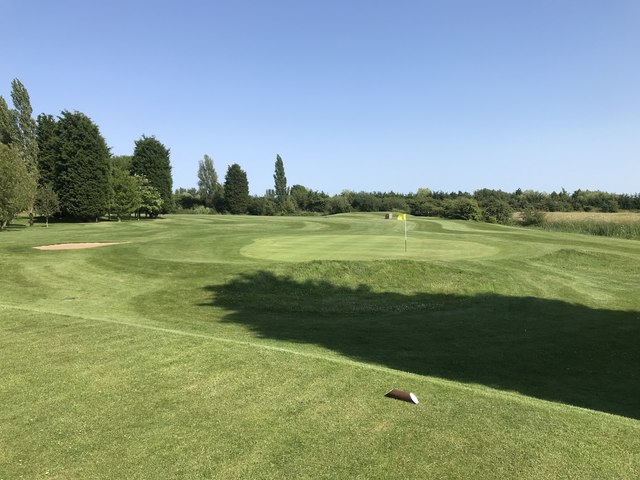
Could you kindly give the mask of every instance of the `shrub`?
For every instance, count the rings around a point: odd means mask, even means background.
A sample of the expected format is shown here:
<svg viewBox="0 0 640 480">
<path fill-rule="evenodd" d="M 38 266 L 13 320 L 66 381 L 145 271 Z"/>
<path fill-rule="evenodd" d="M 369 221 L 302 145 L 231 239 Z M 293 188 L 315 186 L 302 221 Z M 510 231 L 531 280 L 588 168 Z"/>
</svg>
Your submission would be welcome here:
<svg viewBox="0 0 640 480">
<path fill-rule="evenodd" d="M 365 192 L 358 192 L 354 197 L 351 203 L 352 207 L 357 211 L 364 212 L 373 212 L 381 210 L 381 200 L 373 194 Z"/>
<path fill-rule="evenodd" d="M 214 209 L 205 207 L 204 205 L 198 205 L 189 209 L 183 208 L 177 208 L 174 213 L 179 214 L 213 214 L 218 213 Z"/>
<path fill-rule="evenodd" d="M 465 197 L 458 197 L 458 198 L 446 201 L 444 205 L 444 214 L 445 218 L 467 220 L 480 220 L 482 217 L 480 208 L 476 200 Z"/>
<path fill-rule="evenodd" d="M 613 213 L 618 212 L 619 208 L 618 202 L 613 198 L 612 197 L 608 197 L 608 198 L 603 199 L 601 204 L 600 207 L 602 212 Z"/>
<path fill-rule="evenodd" d="M 337 195 L 329 198 L 326 203 L 326 209 L 329 214 L 345 213 L 351 211 L 351 206 L 348 200 L 345 196 L 341 195 Z"/>
<path fill-rule="evenodd" d="M 511 207 L 506 201 L 498 199 L 490 199 L 485 205 L 483 209 L 483 217 L 486 222 L 493 223 L 507 224 L 511 223 L 513 213 L 513 209 Z"/>
<path fill-rule="evenodd" d="M 409 208 L 407 203 L 405 199 L 397 196 L 387 196 L 382 198 L 381 203 L 381 210 L 386 211 L 395 211 L 406 212 Z"/>
<path fill-rule="evenodd" d="M 276 215 L 277 211 L 277 207 L 274 198 L 267 196 L 257 197 L 259 196 L 253 196 L 255 197 L 250 197 L 248 205 L 248 212 L 250 215 L 265 216 L 272 216 Z"/>
<path fill-rule="evenodd" d="M 524 226 L 543 226 L 545 223 L 545 212 L 541 210 L 533 208 L 525 208 L 521 215 L 521 224 Z"/>
<path fill-rule="evenodd" d="M 433 217 L 440 216 L 444 216 L 444 209 L 442 205 L 442 201 L 434 198 L 425 198 L 413 202 L 411 209 L 411 214 L 418 216 L 428 216 Z"/>
</svg>

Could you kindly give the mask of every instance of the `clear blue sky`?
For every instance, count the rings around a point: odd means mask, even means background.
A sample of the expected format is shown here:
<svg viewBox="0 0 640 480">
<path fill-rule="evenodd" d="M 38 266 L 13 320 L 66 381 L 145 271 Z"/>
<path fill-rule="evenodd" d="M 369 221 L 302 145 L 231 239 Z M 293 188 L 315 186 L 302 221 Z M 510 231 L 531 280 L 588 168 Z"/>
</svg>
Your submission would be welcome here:
<svg viewBox="0 0 640 480">
<path fill-rule="evenodd" d="M 633 193 L 640 191 L 640 0 L 559 0 L 315 1 L 293 0 L 180 1 L 2 0 L 0 94 L 9 100 L 11 79 L 18 77 L 29 90 L 35 113 L 59 114 L 62 109 L 83 111 L 97 123 L 114 154 L 131 154 L 140 135 L 153 135 L 171 149 L 174 187 L 195 187 L 198 160 L 209 153 L 221 180 L 231 163 L 239 163 L 248 175 L 251 192 L 257 195 L 272 187 L 275 155 L 282 155 L 289 185 L 300 184 L 333 194 L 344 190 L 415 192 L 420 186 L 445 191 L 483 188 L 551 190 L 584 188 Z"/>
</svg>

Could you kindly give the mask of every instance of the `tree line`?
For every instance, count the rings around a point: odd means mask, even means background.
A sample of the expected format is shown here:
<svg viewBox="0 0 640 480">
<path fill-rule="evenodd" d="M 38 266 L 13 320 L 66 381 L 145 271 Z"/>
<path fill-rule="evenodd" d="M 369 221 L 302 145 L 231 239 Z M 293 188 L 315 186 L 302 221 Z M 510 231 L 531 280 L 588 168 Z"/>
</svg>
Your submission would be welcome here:
<svg viewBox="0 0 640 480">
<path fill-rule="evenodd" d="M 20 212 L 27 212 L 31 223 L 37 214 L 47 219 L 57 213 L 69 219 L 92 220 L 107 215 L 118 219 L 144 215 L 153 217 L 173 210 L 173 190 L 169 150 L 154 137 L 143 136 L 136 141 L 132 157 L 113 156 L 97 125 L 82 112 L 63 111 L 57 116 L 42 113 L 34 120 L 28 91 L 18 79 L 13 79 L 11 86 L 12 109 L 0 95 L 0 229 L 5 228 Z"/>
<path fill-rule="evenodd" d="M 145 215 L 153 218 L 162 213 L 219 213 L 264 215 L 331 214 L 351 212 L 408 212 L 417 216 L 435 216 L 454 219 L 479 220 L 495 223 L 511 223 L 514 211 L 521 212 L 524 222 L 535 223 L 544 211 L 597 211 L 640 210 L 640 195 L 616 194 L 599 191 L 579 190 L 569 193 L 563 189 L 549 193 L 519 189 L 511 193 L 500 190 L 482 189 L 472 192 L 446 192 L 420 188 L 416 193 L 370 192 L 345 190 L 337 195 L 330 195 L 298 184 L 288 187 L 282 157 L 276 154 L 273 179 L 274 187 L 263 194 L 251 196 L 246 172 L 237 164 L 230 165 L 221 185 L 211 157 L 205 155 L 198 165 L 198 188 L 179 188 L 173 192 L 169 149 L 153 136 L 142 135 L 136 142 L 131 156 L 113 156 L 97 125 L 84 113 L 63 111 L 57 117 L 42 113 L 34 120 L 28 91 L 16 78 L 11 85 L 12 109 L 0 95 L 0 229 L 4 228 L 18 213 L 27 212 L 31 223 L 37 214 L 46 219 L 56 214 L 72 219 L 89 220 L 107 216 L 118 220 Z"/>
<path fill-rule="evenodd" d="M 616 212 L 620 210 L 640 210 L 640 194 L 615 194 L 601 191 L 577 190 L 570 194 L 564 189 L 550 193 L 518 189 L 514 192 L 490 189 L 479 189 L 472 193 L 459 191 L 455 192 L 433 191 L 427 188 L 420 188 L 416 193 L 372 192 L 345 190 L 339 194 L 331 196 L 321 191 L 317 191 L 298 184 L 287 187 L 283 161 L 279 154 L 276 158 L 273 189 L 268 189 L 263 196 L 249 196 L 245 174 L 237 164 L 232 165 L 227 173 L 224 186 L 217 183 L 217 177 L 211 158 L 206 154 L 204 160 L 200 162 L 198 172 L 198 188 L 180 188 L 175 191 L 174 197 L 178 213 L 212 213 L 225 212 L 258 215 L 331 214 L 354 212 L 408 212 L 416 216 L 429 216 L 507 224 L 512 222 L 514 212 L 521 212 L 523 223 L 537 223 L 544 212 L 561 212 L 581 211 Z M 243 186 L 242 201 L 224 201 L 231 191 L 237 192 L 235 170 L 243 172 L 242 182 Z"/>
<path fill-rule="evenodd" d="M 222 213 L 264 215 L 294 214 L 300 211 L 292 197 L 292 189 L 288 189 L 284 168 L 284 164 L 280 154 L 276 155 L 274 179 L 274 189 L 269 189 L 264 196 L 250 196 L 247 174 L 238 164 L 233 164 L 228 167 L 223 184 L 220 184 L 211 158 L 206 153 L 198 166 L 198 188 L 180 188 L 175 191 L 174 197 L 177 213 Z"/>
</svg>

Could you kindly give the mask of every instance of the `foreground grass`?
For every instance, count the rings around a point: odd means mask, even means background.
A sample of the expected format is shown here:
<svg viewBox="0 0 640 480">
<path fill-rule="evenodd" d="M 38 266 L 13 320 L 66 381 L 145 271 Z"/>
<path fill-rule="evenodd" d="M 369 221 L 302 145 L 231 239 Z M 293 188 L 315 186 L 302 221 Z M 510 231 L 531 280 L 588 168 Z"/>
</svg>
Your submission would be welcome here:
<svg viewBox="0 0 640 480">
<path fill-rule="evenodd" d="M 640 471 L 639 313 L 640 243 L 469 223 L 422 219 L 410 221 L 409 253 L 404 254 L 401 222 L 386 222 L 368 214 L 311 219 L 178 216 L 154 222 L 65 225 L 9 231 L 0 237 L 3 294 L 0 303 L 0 349 L 3 368 L 0 393 L 0 478 L 389 478 L 398 474 L 426 478 L 637 478 Z M 32 251 L 31 246 L 72 241 L 128 241 L 132 243 L 92 250 L 49 252 Z M 392 386 L 416 392 L 422 403 L 413 406 L 382 397 Z"/>
</svg>

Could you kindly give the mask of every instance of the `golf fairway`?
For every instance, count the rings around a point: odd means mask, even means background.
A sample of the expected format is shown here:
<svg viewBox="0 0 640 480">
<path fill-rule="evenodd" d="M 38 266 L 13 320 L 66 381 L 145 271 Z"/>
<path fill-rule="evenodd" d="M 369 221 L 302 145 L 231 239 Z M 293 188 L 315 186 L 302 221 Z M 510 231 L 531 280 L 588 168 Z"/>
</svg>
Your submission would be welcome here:
<svg viewBox="0 0 640 480">
<path fill-rule="evenodd" d="M 385 220 L 381 214 L 354 214 L 329 217 L 261 217 L 176 215 L 154 221 L 69 224 L 10 229 L 0 235 L 1 296 L 0 301 L 0 478 L 394 478 L 638 478 L 640 471 L 640 242 L 436 219 L 409 218 L 405 253 L 403 221 Z M 40 251 L 32 247 L 73 242 L 125 242 L 95 249 Z M 421 401 L 417 406 L 383 397 L 392 387 L 414 392 Z"/>
</svg>

